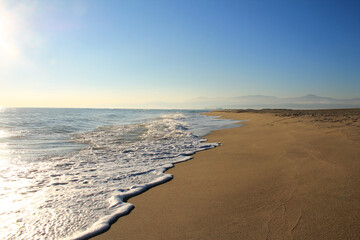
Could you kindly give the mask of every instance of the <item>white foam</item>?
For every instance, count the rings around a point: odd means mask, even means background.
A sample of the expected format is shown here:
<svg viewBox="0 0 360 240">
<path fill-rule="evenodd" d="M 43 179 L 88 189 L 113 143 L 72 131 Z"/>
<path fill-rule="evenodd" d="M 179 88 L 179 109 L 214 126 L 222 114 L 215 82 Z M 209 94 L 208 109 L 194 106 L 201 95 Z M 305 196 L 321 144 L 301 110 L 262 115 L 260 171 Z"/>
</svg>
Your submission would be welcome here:
<svg viewBox="0 0 360 240">
<path fill-rule="evenodd" d="M 90 238 L 91 237 L 95 236 L 109 229 L 112 222 L 113 222 L 118 218 L 122 216 L 126 215 L 134 208 L 132 204 L 130 203 L 122 203 L 120 207 L 110 215 L 103 217 L 100 219 L 88 229 L 83 232 L 77 233 L 76 233 L 71 237 L 66 239 L 68 239 L 81 240 Z"/>
<path fill-rule="evenodd" d="M 167 169 L 174 167 L 174 164 L 170 163 L 163 166 L 164 167 L 157 168 L 154 172 L 160 176 L 148 183 L 143 185 L 133 186 L 124 192 L 120 192 L 116 195 L 112 196 L 109 200 L 109 209 L 120 207 L 111 214 L 105 217 L 103 217 L 84 232 L 78 232 L 73 236 L 66 239 L 71 240 L 78 240 L 87 239 L 94 236 L 106 231 L 110 228 L 111 223 L 118 218 L 125 215 L 129 214 L 134 207 L 131 203 L 127 203 L 126 201 L 133 197 L 142 193 L 146 191 L 151 188 L 169 181 L 173 178 L 173 175 L 165 173 Z M 187 154 L 194 154 L 195 152 L 204 150 L 208 148 L 212 148 L 218 146 L 218 143 L 209 143 L 203 147 L 192 152 L 188 152 Z M 178 163 L 187 161 L 193 158 L 190 156 L 183 156 L 178 158 L 174 163 Z"/>
<path fill-rule="evenodd" d="M 113 208 L 117 207 L 116 211 L 111 214 L 107 216 L 103 217 L 84 232 L 79 232 L 66 239 L 77 240 L 87 239 L 97 235 L 109 229 L 112 222 L 113 222 L 118 218 L 125 215 L 129 214 L 134 207 L 131 203 L 124 202 L 132 197 L 133 197 L 142 193 L 151 188 L 171 180 L 174 177 L 170 174 L 163 173 L 168 169 L 173 167 L 173 164 L 168 164 L 162 168 L 158 168 L 157 170 L 159 174 L 163 174 L 151 182 L 146 184 L 142 186 L 135 186 L 131 187 L 128 191 L 124 192 L 120 192 L 119 194 L 112 196 L 109 200 L 109 208 Z M 182 161 L 186 161 L 191 158 L 183 158 Z"/>
</svg>

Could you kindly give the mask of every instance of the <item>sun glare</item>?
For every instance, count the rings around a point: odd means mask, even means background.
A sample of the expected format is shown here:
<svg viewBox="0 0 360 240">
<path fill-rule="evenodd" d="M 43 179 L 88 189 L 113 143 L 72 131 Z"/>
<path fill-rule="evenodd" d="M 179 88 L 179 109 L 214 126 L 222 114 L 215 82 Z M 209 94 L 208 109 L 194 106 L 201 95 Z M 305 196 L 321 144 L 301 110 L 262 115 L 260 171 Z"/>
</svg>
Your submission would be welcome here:
<svg viewBox="0 0 360 240">
<path fill-rule="evenodd" d="M 6 131 L 0 130 L 0 131 L 0 138 L 4 138 L 5 137 L 9 135 L 5 132 Z"/>
<path fill-rule="evenodd" d="M 10 40 L 10 39 L 14 37 L 14 33 L 16 32 L 16 27 L 15 20 L 13 14 L 5 8 L 3 4 L 0 3 L 0 41 L 1 45 L 2 45 Z"/>
<path fill-rule="evenodd" d="M 17 64 L 22 61 L 23 55 L 23 51 L 26 46 L 28 39 L 32 37 L 31 34 L 31 30 L 28 25 L 28 16 L 31 11 L 31 7 L 24 3 L 18 4 L 10 8 L 5 2 L 0 1 L 0 64 L 8 66 L 9 65 Z"/>
<path fill-rule="evenodd" d="M 9 61 L 13 61 L 20 56 L 20 51 L 16 43 L 16 37 L 18 30 L 15 17 L 11 12 L 5 8 L 4 4 L 0 3 L 0 54 L 1 60 L 0 58 L 1 63 L 9 63 Z"/>
</svg>

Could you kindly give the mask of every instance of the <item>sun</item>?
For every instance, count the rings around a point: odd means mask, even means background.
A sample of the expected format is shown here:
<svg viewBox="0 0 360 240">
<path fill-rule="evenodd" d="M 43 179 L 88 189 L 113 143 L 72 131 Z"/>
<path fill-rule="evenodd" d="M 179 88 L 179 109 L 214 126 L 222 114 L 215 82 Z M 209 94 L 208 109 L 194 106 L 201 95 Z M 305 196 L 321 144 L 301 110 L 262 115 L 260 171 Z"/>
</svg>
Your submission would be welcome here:
<svg viewBox="0 0 360 240">
<path fill-rule="evenodd" d="M 5 62 L 12 61 L 19 57 L 20 53 L 19 47 L 18 47 L 16 42 L 16 38 L 19 33 L 19 26 L 17 26 L 17 22 L 15 14 L 10 10 L 6 8 L 4 4 L 0 1 L 0 52 L 1 62 Z"/>
<path fill-rule="evenodd" d="M 6 1 L 0 1 L 0 64 L 4 65 L 5 63 L 6 66 L 18 63 L 22 60 L 24 54 L 23 51 L 26 45 L 29 40 L 29 33 L 32 31 L 29 28 L 28 17 L 31 10 L 25 3 L 13 5 L 6 4 Z"/>
</svg>

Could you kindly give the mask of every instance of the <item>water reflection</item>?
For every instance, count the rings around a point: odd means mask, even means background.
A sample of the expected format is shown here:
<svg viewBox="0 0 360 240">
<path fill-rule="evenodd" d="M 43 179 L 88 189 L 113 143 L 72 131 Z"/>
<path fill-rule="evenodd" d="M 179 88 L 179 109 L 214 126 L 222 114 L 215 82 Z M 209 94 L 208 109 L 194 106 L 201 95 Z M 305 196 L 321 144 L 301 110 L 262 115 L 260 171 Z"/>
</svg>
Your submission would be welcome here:
<svg viewBox="0 0 360 240">
<path fill-rule="evenodd" d="M 0 129 L 0 139 L 3 138 L 7 137 L 10 135 L 8 133 L 3 130 Z"/>
</svg>

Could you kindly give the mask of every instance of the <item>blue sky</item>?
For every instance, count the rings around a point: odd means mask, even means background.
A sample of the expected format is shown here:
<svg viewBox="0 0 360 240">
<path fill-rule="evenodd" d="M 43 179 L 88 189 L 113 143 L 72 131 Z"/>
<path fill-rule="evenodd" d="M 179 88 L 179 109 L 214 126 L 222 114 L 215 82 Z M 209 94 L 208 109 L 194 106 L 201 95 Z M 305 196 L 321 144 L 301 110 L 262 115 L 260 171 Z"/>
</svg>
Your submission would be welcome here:
<svg viewBox="0 0 360 240">
<path fill-rule="evenodd" d="M 168 0 L 80 1 L 59 0 L 55 1 L 0 1 L 0 106 L 95 107 L 140 107 L 157 102 L 179 103 L 203 96 L 214 97 L 231 97 L 256 94 L 283 97 L 289 97 L 313 94 L 338 98 L 360 98 L 360 1 L 221 1 L 201 0 L 175 1 Z"/>
</svg>

